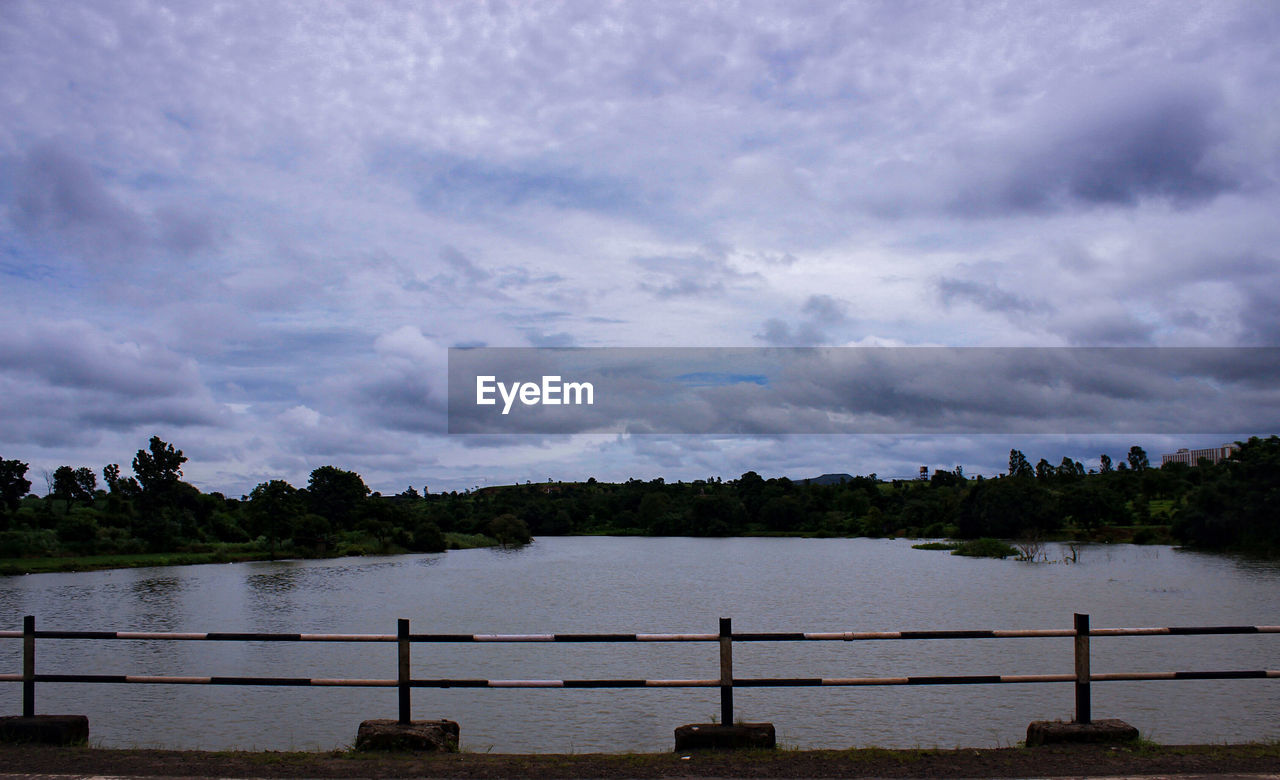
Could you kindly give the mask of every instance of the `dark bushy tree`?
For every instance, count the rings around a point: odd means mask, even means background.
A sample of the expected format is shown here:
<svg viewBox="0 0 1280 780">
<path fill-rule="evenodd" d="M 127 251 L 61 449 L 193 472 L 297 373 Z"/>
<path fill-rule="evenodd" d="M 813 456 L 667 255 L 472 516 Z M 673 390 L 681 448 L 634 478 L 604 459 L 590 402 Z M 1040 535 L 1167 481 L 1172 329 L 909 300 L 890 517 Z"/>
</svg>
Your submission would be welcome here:
<svg viewBox="0 0 1280 780">
<path fill-rule="evenodd" d="M 69 514 L 73 506 L 78 503 L 87 503 L 92 502 L 97 485 L 95 472 L 88 468 L 73 469 L 69 466 L 60 466 L 55 471 L 53 477 L 53 495 L 64 502 L 64 513 Z"/>
<path fill-rule="evenodd" d="M 492 518 L 486 526 L 486 533 L 504 546 L 516 546 L 526 544 L 532 541 L 532 536 L 526 524 L 513 514 L 508 513 Z"/>
<path fill-rule="evenodd" d="M 1010 449 L 1009 460 L 1008 475 L 1015 477 L 1033 476 L 1034 471 L 1023 453 L 1016 449 Z"/>
<path fill-rule="evenodd" d="M 132 462 L 133 469 L 144 495 L 154 496 L 162 494 L 169 488 L 176 484 L 182 475 L 181 465 L 188 460 L 181 451 L 166 443 L 157 436 L 152 436 L 147 450 L 139 450 Z"/>
<path fill-rule="evenodd" d="M 1021 479 L 986 480 L 974 485 L 961 503 L 958 513 L 957 522 L 960 537 L 968 538 L 988 537 L 1013 538 L 1026 531 L 1042 532 L 1056 527 L 1061 521 L 1051 493 L 1039 480 Z"/>
<path fill-rule="evenodd" d="M 270 554 L 274 558 L 277 545 L 281 540 L 291 538 L 296 525 L 304 513 L 305 507 L 303 499 L 298 490 L 285 480 L 273 480 L 258 484 L 246 498 L 246 510 L 248 517 L 249 533 L 265 536 L 268 541 Z"/>
<path fill-rule="evenodd" d="M 1236 549 L 1275 554 L 1280 551 L 1280 514 L 1275 510 L 1280 504 L 1280 438 L 1274 435 L 1264 440 L 1254 437 L 1243 443 L 1230 459 L 1213 468 L 1188 495 L 1186 505 L 1178 513 L 1172 529 L 1175 537 L 1187 544 L 1208 549 Z"/>
<path fill-rule="evenodd" d="M 24 477 L 29 467 L 28 464 L 15 460 L 6 460 L 0 459 L 0 499 L 4 508 L 11 512 L 16 511 L 20 501 L 29 491 L 32 483 Z"/>
<path fill-rule="evenodd" d="M 312 471 L 308 482 L 307 495 L 310 511 L 327 519 L 335 530 L 353 530 L 360 518 L 366 498 L 371 492 L 358 473 L 343 470 L 327 464 Z"/>
</svg>

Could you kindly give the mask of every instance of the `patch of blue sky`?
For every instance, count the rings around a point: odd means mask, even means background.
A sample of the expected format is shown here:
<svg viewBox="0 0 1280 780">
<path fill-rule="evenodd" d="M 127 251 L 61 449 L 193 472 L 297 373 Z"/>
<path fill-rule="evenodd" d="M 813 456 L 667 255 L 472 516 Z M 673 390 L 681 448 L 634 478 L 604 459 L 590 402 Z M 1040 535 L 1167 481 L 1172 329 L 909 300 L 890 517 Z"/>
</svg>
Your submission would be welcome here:
<svg viewBox="0 0 1280 780">
<path fill-rule="evenodd" d="M 489 205 L 510 206 L 541 202 L 554 207 L 609 212 L 624 211 L 638 206 L 637 185 L 614 177 L 599 175 L 585 175 L 571 167 L 533 162 L 528 165 L 511 165 L 445 154 L 425 154 L 387 146 L 373 154 L 371 170 L 396 178 L 413 192 L 419 204 L 425 208 L 450 210 L 462 207 L 467 209 Z"/>
<path fill-rule="evenodd" d="M 140 191 L 161 190 L 171 189 L 184 181 L 184 179 L 174 176 L 153 171 L 149 171 L 138 174 L 127 181 L 134 190 Z"/>
<path fill-rule="evenodd" d="M 163 113 L 164 118 L 170 122 L 179 126 L 186 130 L 191 131 L 198 129 L 198 122 L 193 118 L 185 114 L 170 110 L 165 110 Z"/>
<path fill-rule="evenodd" d="M 252 367 L 273 367 L 293 361 L 310 366 L 317 366 L 339 361 L 352 353 L 367 349 L 373 338 L 363 332 L 328 328 L 311 331 L 278 330 L 264 333 L 260 338 L 229 343 L 220 347 L 219 355 L 226 365 L 237 368 Z"/>
<path fill-rule="evenodd" d="M 0 155 L 0 203 L 10 203 L 13 197 L 14 185 L 14 179 L 18 164 L 15 158 L 11 156 Z"/>
<path fill-rule="evenodd" d="M 247 154 L 247 159 L 281 171 L 296 171 L 300 160 L 304 158 L 305 147 L 297 142 L 281 140 L 264 144 L 259 148 Z"/>
<path fill-rule="evenodd" d="M 16 278 L 35 281 L 43 281 L 54 279 L 57 275 L 55 267 L 37 259 L 19 245 L 11 241 L 0 241 L 0 275 Z M 70 282 L 70 280 L 61 280 L 61 282 Z"/>
<path fill-rule="evenodd" d="M 244 402 L 256 404 L 281 404 L 286 405 L 299 403 L 300 391 L 299 383 L 275 378 L 271 376 L 240 371 L 212 372 L 210 386 L 219 400 L 229 402 Z"/>
</svg>

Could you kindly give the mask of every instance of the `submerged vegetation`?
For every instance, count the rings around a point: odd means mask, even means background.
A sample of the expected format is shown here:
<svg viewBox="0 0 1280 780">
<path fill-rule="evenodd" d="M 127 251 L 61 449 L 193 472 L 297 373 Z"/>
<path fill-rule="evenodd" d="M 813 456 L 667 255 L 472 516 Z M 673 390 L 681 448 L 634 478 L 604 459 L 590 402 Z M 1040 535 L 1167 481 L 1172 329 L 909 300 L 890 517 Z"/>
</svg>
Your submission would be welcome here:
<svg viewBox="0 0 1280 780">
<path fill-rule="evenodd" d="M 935 542 L 913 545 L 913 549 L 940 550 L 949 550 L 954 555 L 969 557 L 997 558 L 1002 559 L 1013 557 L 1026 557 L 1016 548 L 1003 541 L 988 537 L 977 539 L 958 542 Z"/>
<path fill-rule="evenodd" d="M 799 481 L 763 478 L 752 470 L 733 480 L 587 482 L 549 482 L 434 494 L 410 488 L 391 497 L 370 491 L 359 474 L 332 466 L 317 467 L 301 489 L 283 480 L 264 481 L 240 499 L 201 491 L 182 480 L 183 453 L 155 436 L 132 460 L 133 476 L 123 476 L 117 463 L 102 468 L 103 488 L 92 469 L 63 466 L 47 477 L 48 491 L 44 497 L 31 495 L 26 463 L 0 459 L 0 560 L 0 573 L 177 562 L 445 551 L 450 548 L 527 543 L 534 535 L 611 534 L 662 536 L 891 536 L 946 537 L 963 541 L 955 554 L 1025 557 L 1035 553 L 995 540 L 1070 540 L 1176 543 L 1202 549 L 1280 555 L 1280 437 L 1244 441 L 1232 458 L 1217 464 L 1150 466 L 1145 452 L 1135 446 L 1115 469 L 1106 455 L 1097 474 L 1066 457 L 1057 467 L 1042 459 L 1034 468 L 1020 450 L 1011 450 L 1008 473 L 994 479 L 968 479 L 959 471 L 935 471 L 929 479 L 884 481 L 873 475 Z"/>
</svg>

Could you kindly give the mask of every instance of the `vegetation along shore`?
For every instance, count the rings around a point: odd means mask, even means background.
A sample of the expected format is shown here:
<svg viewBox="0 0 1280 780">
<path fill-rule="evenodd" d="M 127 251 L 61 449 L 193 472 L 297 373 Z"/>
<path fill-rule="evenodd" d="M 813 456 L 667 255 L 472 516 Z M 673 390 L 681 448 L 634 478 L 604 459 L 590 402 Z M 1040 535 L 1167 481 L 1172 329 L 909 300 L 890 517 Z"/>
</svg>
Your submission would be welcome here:
<svg viewBox="0 0 1280 780">
<path fill-rule="evenodd" d="M 1114 464 L 1105 454 L 1096 473 L 1065 456 L 1056 466 L 1042 458 L 1034 467 L 1022 451 L 1010 450 L 1008 473 L 988 480 L 941 469 L 921 480 L 883 480 L 875 476 L 836 475 L 816 480 L 764 479 L 752 470 L 728 482 L 718 477 L 692 481 L 550 482 L 435 494 L 410 488 L 389 497 L 371 491 L 360 475 L 328 464 L 314 470 L 302 489 L 279 479 L 263 482 L 240 499 L 202 491 L 182 480 L 183 452 L 155 436 L 134 455 L 130 477 L 115 463 L 101 469 L 103 484 L 90 467 L 62 466 L 49 476 L 47 494 L 33 495 L 26 462 L 0 458 L 0 574 L 135 566 L 415 552 L 527 543 L 534 536 L 596 534 L 690 536 L 942 537 L 959 540 L 959 553 L 1028 556 L 1044 540 L 1173 543 L 1197 549 L 1274 556 L 1280 553 L 1280 519 L 1273 510 L 1280 491 L 1280 437 L 1251 438 L 1221 463 L 1169 463 L 1156 469 L 1137 446 Z"/>
</svg>

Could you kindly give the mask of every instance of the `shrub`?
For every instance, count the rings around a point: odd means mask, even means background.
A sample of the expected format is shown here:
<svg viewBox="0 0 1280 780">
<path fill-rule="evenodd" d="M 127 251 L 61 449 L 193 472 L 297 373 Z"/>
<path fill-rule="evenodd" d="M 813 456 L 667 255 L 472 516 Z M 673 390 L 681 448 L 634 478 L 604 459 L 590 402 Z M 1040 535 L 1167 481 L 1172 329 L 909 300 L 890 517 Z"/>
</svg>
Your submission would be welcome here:
<svg viewBox="0 0 1280 780">
<path fill-rule="evenodd" d="M 1002 559 L 1018 555 L 1019 551 L 1001 540 L 986 537 L 960 543 L 951 554 L 969 557 L 985 557 Z"/>
</svg>

